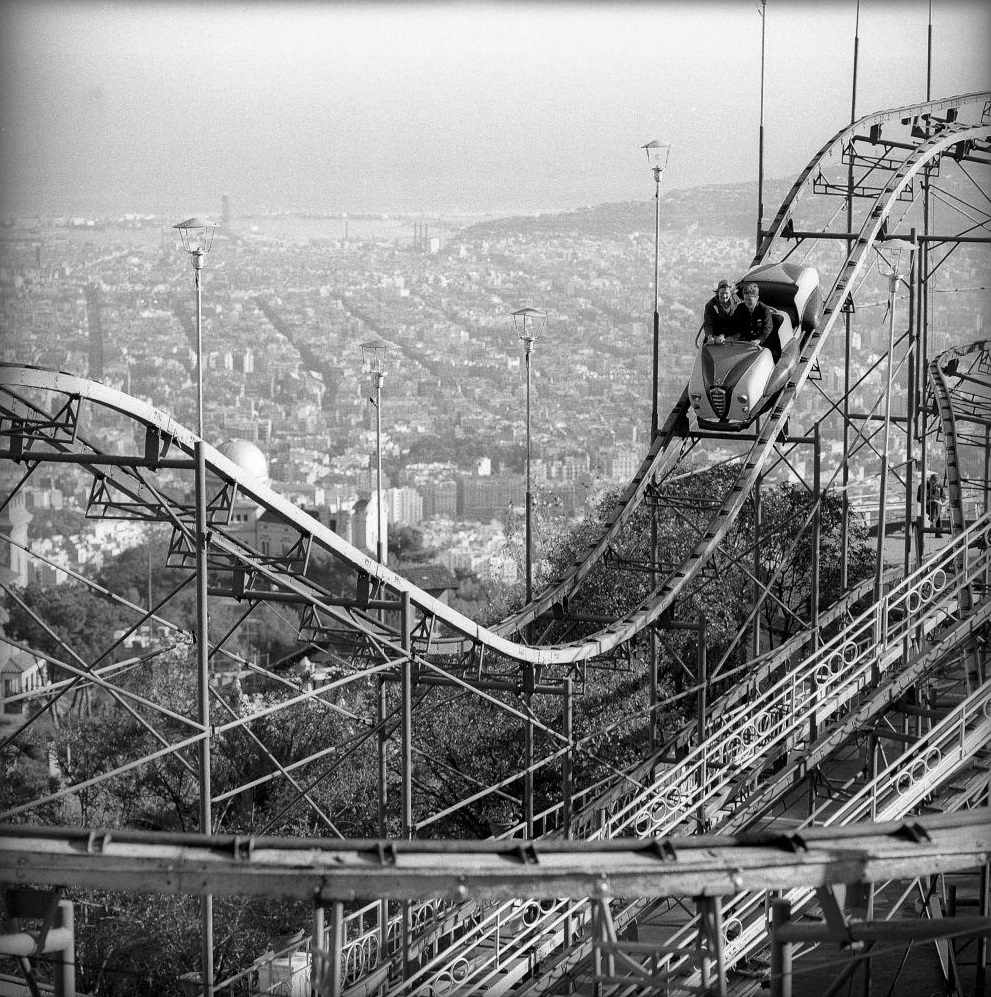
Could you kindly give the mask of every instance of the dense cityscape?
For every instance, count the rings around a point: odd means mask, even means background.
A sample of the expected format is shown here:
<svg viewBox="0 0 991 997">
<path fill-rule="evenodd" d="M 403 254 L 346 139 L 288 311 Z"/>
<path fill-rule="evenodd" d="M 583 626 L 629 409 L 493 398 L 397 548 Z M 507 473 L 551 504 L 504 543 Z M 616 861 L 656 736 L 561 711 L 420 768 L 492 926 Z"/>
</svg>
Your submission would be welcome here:
<svg viewBox="0 0 991 997">
<path fill-rule="evenodd" d="M 654 234 L 652 201 L 607 205 L 564 214 L 482 219 L 411 216 L 236 216 L 236 196 L 218 197 L 217 232 L 203 272 L 204 433 L 215 447 L 246 440 L 263 451 L 272 486 L 358 544 L 374 551 L 374 537 L 357 528 L 355 509 L 375 494 L 375 414 L 360 346 L 371 341 L 387 345 L 382 405 L 383 492 L 390 531 L 414 526 L 449 571 L 514 582 L 521 565 L 506 537 L 524 504 L 525 418 L 523 351 L 510 313 L 527 304 L 547 312 L 546 328 L 532 355 L 532 469 L 538 503 L 561 524 L 583 512 L 605 489 L 628 481 L 643 455 L 649 423 Z M 194 427 L 196 403 L 195 303 L 191 267 L 170 219 L 126 214 L 120 217 L 11 220 L 0 231 L 0 320 L 4 328 L 2 359 L 82 373 L 141 398 Z M 752 255 L 753 186 L 740 185 L 680 192 L 662 197 L 658 259 L 661 350 L 659 405 L 662 421 L 690 375 L 702 305 L 720 275 L 742 273 Z M 48 559 L 32 568 L 31 580 L 60 581 L 51 564 L 78 569 L 128 545 L 127 527 L 102 525 L 77 536 L 36 537 L 37 550 Z M 935 311 L 935 327 L 965 338 L 979 332 L 989 307 L 986 292 L 975 307 L 973 295 L 946 295 Z M 71 478 L 54 467 L 25 491 L 34 510 L 86 507 Z M 860 305 L 878 320 L 857 333 L 853 377 L 870 370 L 884 346 L 881 300 Z M 841 357 L 821 370 L 822 392 L 807 392 L 798 413 L 808 414 L 841 384 Z M 964 256 L 946 279 L 958 285 L 978 283 L 975 263 Z"/>
</svg>

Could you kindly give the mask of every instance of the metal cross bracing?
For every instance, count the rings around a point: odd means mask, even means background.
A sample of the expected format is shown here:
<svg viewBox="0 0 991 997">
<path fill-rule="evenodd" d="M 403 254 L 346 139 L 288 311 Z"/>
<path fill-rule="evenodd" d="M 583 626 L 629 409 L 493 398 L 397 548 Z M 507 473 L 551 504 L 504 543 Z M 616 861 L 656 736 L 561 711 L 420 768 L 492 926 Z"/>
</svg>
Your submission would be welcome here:
<svg viewBox="0 0 991 997">
<path fill-rule="evenodd" d="M 877 218 L 877 217 L 879 213 L 876 213 L 874 217 Z"/>
<path fill-rule="evenodd" d="M 969 641 L 986 628 L 991 615 L 991 609 L 986 600 L 977 611 L 948 627 L 936 642 L 895 674 L 889 676 L 874 690 L 866 690 L 845 714 L 832 716 L 823 724 L 810 722 L 808 738 L 798 751 L 788 756 L 783 767 L 768 778 L 745 799 L 742 806 L 720 827 L 728 831 L 741 827 L 749 827 L 756 819 L 771 820 L 794 809 L 812 773 L 819 772 L 822 777 L 811 782 L 808 795 L 809 806 L 814 807 L 817 796 L 829 794 L 828 763 L 831 757 L 854 743 L 860 746 L 869 738 L 890 738 L 898 742 L 906 740 L 911 717 L 922 717 L 929 720 L 939 716 L 941 705 L 934 697 L 934 691 L 946 682 L 967 684 L 960 676 L 961 645 Z M 925 691 L 924 705 L 918 707 L 912 702 L 918 689 Z"/>
<path fill-rule="evenodd" d="M 874 666 L 884 675 L 897 663 L 900 675 L 909 666 L 902 658 L 902 639 L 913 636 L 921 618 L 931 626 L 941 617 L 950 613 L 962 588 L 986 569 L 987 559 L 982 552 L 991 528 L 991 520 L 985 519 L 974 535 L 961 537 L 927 565 L 891 589 L 883 598 L 797 665 L 781 661 L 778 675 L 769 675 L 764 683 L 748 682 L 746 698 L 716 716 L 710 715 L 707 736 L 652 785 L 628 795 L 628 802 L 613 799 L 608 834 L 623 831 L 632 811 L 640 833 L 667 831 L 671 814 L 678 815 L 680 807 L 663 806 L 673 791 L 684 799 L 686 811 L 719 796 L 726 787 L 724 774 L 707 768 L 746 769 L 748 761 L 768 752 L 777 742 L 805 743 L 806 723 L 814 716 L 819 724 L 835 713 L 852 709 L 852 700 L 870 685 L 870 671 Z M 963 550 L 977 551 L 977 561 L 963 575 L 953 569 Z M 658 822 L 647 816 L 657 803 L 664 807 L 665 817 Z M 975 625 L 967 618 L 964 622 L 969 630 Z"/>
<path fill-rule="evenodd" d="M 986 599 L 986 563 L 980 563 L 973 572 L 964 572 L 947 603 L 950 608 L 956 603 L 958 607 L 937 625 L 946 632 L 935 646 L 920 656 L 910 666 L 899 668 L 895 678 L 866 699 L 856 712 L 847 714 L 807 750 L 803 750 L 787 770 L 740 810 L 736 820 L 730 820 L 725 826 L 728 831 L 739 824 L 760 802 L 761 797 L 772 802 L 781 791 L 781 787 L 806 776 L 816 762 L 816 750 L 825 758 L 846 738 L 862 729 L 871 717 L 881 713 L 938 663 L 945 662 L 949 649 L 951 663 L 959 658 L 953 652 L 962 643 L 970 643 L 986 626 L 991 603 Z M 947 548 L 922 570 L 906 581 L 884 613 L 888 619 L 898 616 L 910 622 L 922 615 L 929 619 L 924 602 L 931 600 L 935 589 L 944 588 L 948 568 L 952 573 L 954 564 L 961 560 L 961 551 Z M 969 794 L 963 799 L 972 800 L 986 790 L 988 768 L 978 749 L 977 766 L 968 782 Z M 978 583 L 985 595 L 984 601 L 977 612 L 973 612 L 973 601 L 968 597 L 973 583 Z M 930 771 L 916 764 L 915 781 L 925 783 Z M 967 675 L 958 679 L 966 693 L 974 688 Z M 986 733 L 982 728 L 973 744 L 980 746 Z M 909 775 L 900 777 L 900 790 L 904 793 Z M 979 551 L 988 540 L 979 536 L 976 546 Z M 930 708 L 926 713 L 930 718 L 939 714 Z M 887 640 L 895 639 L 898 634 L 892 633 Z"/>
<path fill-rule="evenodd" d="M 832 606 L 820 613 L 818 629 L 807 628 L 797 633 L 781 644 L 746 663 L 745 670 L 721 696 L 709 705 L 706 715 L 708 724 L 716 722 L 720 716 L 738 706 L 742 700 L 753 697 L 773 676 L 783 674 L 795 662 L 800 660 L 839 624 L 853 619 L 851 609 L 869 595 L 873 586 L 873 579 L 866 579 L 845 594 Z M 646 789 L 648 775 L 658 764 L 675 762 L 697 740 L 695 719 L 689 719 L 650 755 L 628 770 L 623 783 L 610 778 L 604 782 L 592 808 L 602 810 L 610 808 L 618 796 L 628 792 L 628 785 Z M 900 576 L 898 570 L 890 569 L 884 577 L 887 585 Z"/>
<path fill-rule="evenodd" d="M 930 361 L 928 382 L 934 409 L 938 410 L 946 457 L 946 478 L 950 523 L 955 532 L 963 529 L 968 519 L 991 507 L 991 374 L 991 343 L 986 341 L 943 352 Z M 981 664 L 975 644 L 971 643 L 967 671 L 968 680 L 982 681 Z M 969 586 L 960 593 L 964 611 L 970 608 L 974 598 L 973 587 Z M 987 574 L 978 583 L 980 589 L 987 593 L 991 576 Z"/>
<path fill-rule="evenodd" d="M 731 704 L 747 697 L 752 699 L 777 667 L 780 671 L 799 647 L 810 644 L 815 634 L 811 631 L 807 631 L 768 657 L 758 668 L 751 666 L 748 670 L 748 682 L 740 685 L 716 703 L 709 715 L 711 722 L 726 713 Z M 932 595 L 932 585 L 924 574 L 922 583 L 916 581 L 908 587 L 911 614 L 917 614 L 922 607 L 918 594 L 920 590 Z M 952 555 L 943 553 L 935 566 L 927 568 L 937 577 L 936 588 L 941 589 L 945 583 L 945 563 Z M 641 781 L 642 774 L 657 764 L 658 758 L 651 758 L 639 766 L 637 771 L 630 774 L 630 786 L 643 788 Z M 671 746 L 666 747 L 658 754 L 661 758 L 673 748 L 687 745 L 687 735 L 695 729 L 690 725 L 676 737 Z M 821 627 L 828 626 L 840 611 L 847 612 L 841 602 L 830 614 L 823 614 L 820 623 Z M 906 614 L 896 598 L 887 612 L 904 620 Z M 609 801 L 614 800 L 621 787 L 616 786 L 605 796 L 599 799 L 598 805 L 603 806 Z M 850 595 L 845 602 L 853 603 L 863 593 L 863 589 Z M 949 595 L 948 605 L 956 596 L 956 588 Z M 889 634 L 885 640 L 890 640 L 897 635 Z"/>
<path fill-rule="evenodd" d="M 914 612 L 919 612 L 929 607 L 934 595 L 939 595 L 946 587 L 945 580 L 942 576 L 947 560 L 951 563 L 957 551 L 951 550 L 932 570 L 933 574 L 920 574 L 894 592 L 885 610 L 880 616 L 872 615 L 870 625 L 866 628 L 873 633 L 886 619 L 898 616 L 898 606 L 910 603 Z M 514 950 L 519 948 L 506 938 L 507 922 L 512 923 L 514 904 L 496 911 L 491 917 L 477 921 L 473 919 L 471 925 L 464 925 L 463 943 L 455 948 L 467 947 L 470 951 L 476 950 L 481 942 L 472 940 L 473 936 L 483 935 L 496 929 L 504 939 L 502 955 L 506 961 L 521 958 Z M 857 621 L 858 625 L 840 635 L 836 644 L 827 646 L 825 650 L 827 661 L 831 653 L 835 659 L 835 646 L 849 647 L 851 643 L 851 633 L 859 636 L 863 631 L 863 621 Z M 528 931 L 516 936 L 515 941 L 530 942 L 529 948 L 534 951 L 538 926 L 535 919 L 533 924 L 528 925 Z M 855 679 L 846 683 L 846 691 L 856 691 L 859 682 Z M 577 921 L 581 911 L 573 909 L 568 914 Z M 890 640 L 896 635 L 892 632 L 883 634 L 884 641 Z M 754 742 L 754 752 L 759 753 L 762 747 L 761 743 Z M 985 533 L 978 535 L 978 547 L 983 540 Z M 947 601 L 952 602 L 953 589 L 947 595 Z M 453 957 L 457 960 L 465 960 L 465 956 L 461 954 Z M 549 917 L 555 913 L 552 909 L 544 913 Z M 438 978 L 448 971 L 440 968 Z M 449 919 L 451 915 L 448 910 L 445 914 L 445 920 Z M 671 813 L 676 814 L 676 809 L 671 807 Z M 842 692 L 837 698 L 842 699 Z M 690 806 L 692 801 L 685 801 Z M 984 524 L 985 532 L 988 524 Z M 857 664 L 856 660 L 850 664 Z"/>
<path fill-rule="evenodd" d="M 740 773 L 756 779 L 756 762 L 781 744 L 800 766 L 807 751 L 810 718 L 820 723 L 853 708 L 857 699 L 870 685 L 870 672 L 876 661 L 885 673 L 897 669 L 900 676 L 906 663 L 899 662 L 901 633 L 916 626 L 899 608 L 911 604 L 918 615 L 940 614 L 942 605 L 952 605 L 966 577 L 947 587 L 946 570 L 961 555 L 958 548 L 892 590 L 884 601 L 838 634 L 817 653 L 734 714 L 724 714 L 707 739 L 679 762 L 663 767 L 653 784 L 615 801 L 608 816 L 596 826 L 584 829 L 589 837 L 622 835 L 632 830 L 639 836 L 670 833 L 674 828 L 686 828 L 699 806 L 708 809 L 713 824 L 733 830 L 735 815 L 749 812 L 747 785 L 733 786 Z M 632 902 L 614 915 L 614 923 L 621 928 L 650 913 L 651 900 Z M 858 728 L 889 703 L 890 695 L 877 697 L 858 721 Z M 974 544 L 982 550 L 991 523 L 987 519 Z M 991 613 L 991 601 L 985 602 L 976 625 L 984 624 Z M 960 631 L 948 638 L 951 646 L 963 639 Z M 937 590 L 949 589 L 944 603 Z M 583 953 L 577 948 L 570 959 L 580 959 Z M 977 575 L 987 567 L 983 562 L 975 571 Z M 971 632 L 972 626 L 963 629 L 963 637 Z"/>
<path fill-rule="evenodd" d="M 844 792 L 823 803 L 811 817 L 799 823 L 796 831 L 808 826 L 827 826 L 896 819 L 931 801 L 941 814 L 976 807 L 979 814 L 985 811 L 988 785 L 987 748 L 991 734 L 991 685 L 986 685 L 967 698 L 887 765 L 880 766 L 875 777 L 864 780 L 862 772 L 848 783 Z M 723 904 L 724 922 L 733 925 L 733 939 L 726 939 L 724 957 L 729 964 L 751 956 L 764 945 L 766 926 L 766 894 L 742 893 Z M 795 911 L 814 900 L 814 890 L 791 890 L 786 896 Z M 692 928 L 688 926 L 667 942 L 672 946 L 680 944 L 684 953 L 692 944 Z M 905 884 L 901 881 L 876 886 L 876 892 Z M 690 970 L 684 982 L 690 985 L 698 981 Z M 796 847 L 801 848 L 801 837 L 797 835 Z"/>
<path fill-rule="evenodd" d="M 930 411 L 938 422 L 948 463 L 954 471 L 947 474 L 949 508 L 953 529 L 959 530 L 981 510 L 986 511 L 991 503 L 991 477 L 989 473 L 991 425 L 991 393 L 989 389 L 989 368 L 991 364 L 991 341 L 986 340 L 945 351 L 930 361 L 928 382 L 931 402 Z"/>
<path fill-rule="evenodd" d="M 926 631 L 935 626 L 947 630 L 936 646 L 893 671 L 893 678 L 872 695 L 865 689 L 865 699 L 855 711 L 848 713 L 849 705 L 837 711 L 833 730 L 822 732 L 818 742 L 804 748 L 799 725 L 798 755 L 784 772 L 740 808 L 736 817 L 725 824 L 726 830 L 731 830 L 757 808 L 759 813 L 761 799 L 774 801 L 788 785 L 806 777 L 818 760 L 816 752 L 825 757 L 887 707 L 951 652 L 986 627 L 991 605 L 986 596 L 978 611 L 960 614 L 960 604 L 972 611 L 974 604 L 961 598 L 975 581 L 982 581 L 987 569 L 986 557 L 971 570 L 965 570 L 951 587 L 942 609 L 933 614 L 927 612 L 937 591 L 946 588 L 948 573 L 954 574 L 956 565 L 968 561 L 964 553 L 971 545 L 967 543 L 960 548 L 948 547 L 922 569 L 893 589 L 883 604 L 874 608 L 873 621 L 868 625 L 874 636 L 891 622 L 901 623 L 901 640 L 917 628 L 916 621 L 921 617 L 929 621 Z M 841 667 L 837 650 L 855 647 L 864 636 L 863 621 L 857 621 L 832 644 L 827 644 L 823 650 L 835 669 Z M 670 800 L 657 794 L 658 806 L 685 819 L 691 815 L 694 799 Z M 872 649 L 875 655 L 883 648 L 899 644 L 897 625 Z M 986 769 L 978 769 L 971 791 L 979 793 L 986 782 Z M 762 747 L 759 733 L 750 737 L 755 757 L 768 754 Z M 987 542 L 985 521 L 973 547 L 979 552 Z M 657 785 L 667 788 L 672 769 L 666 766 Z M 630 907 L 620 919 L 625 925 L 636 909 Z M 764 726 L 770 731 L 776 721 L 769 719 Z M 742 748 L 747 740 L 746 735 L 738 737 Z M 813 735 L 818 724 L 812 722 L 809 733 Z M 825 671 L 816 679 L 826 679 Z M 662 809 L 650 816 L 661 816 Z"/>
<path fill-rule="evenodd" d="M 854 779 L 811 817 L 791 834 L 796 852 L 804 849 L 804 827 L 890 818 L 930 801 L 942 782 L 946 789 L 935 805 L 941 813 L 977 807 L 978 819 L 986 820 L 987 787 L 988 689 L 983 689 L 958 707 L 944 722 L 859 788 Z M 635 989 L 645 984 L 630 974 L 626 983 L 606 993 L 694 993 L 703 983 L 695 948 L 704 925 L 685 917 L 673 919 L 677 929 L 671 930 L 674 907 L 671 900 L 619 901 L 612 912 L 613 923 L 621 928 L 635 918 L 641 929 L 654 939 L 649 945 L 627 945 L 626 956 L 643 958 L 643 952 L 652 952 L 655 989 Z M 767 983 L 771 970 L 754 962 L 767 939 L 767 893 L 742 893 L 723 902 L 722 965 L 730 968 L 747 959 L 751 970 L 735 978 L 734 993 L 748 993 L 756 978 Z M 576 958 L 585 958 L 578 966 L 557 965 L 552 973 L 559 979 L 588 977 L 590 960 L 598 943 L 593 933 L 576 951 Z M 896 916 L 914 890 L 912 876 L 874 886 L 877 901 L 884 890 L 896 892 L 889 916 Z M 790 891 L 785 898 L 798 910 L 817 899 L 811 889 Z M 919 941 L 929 937 L 921 925 L 914 934 Z M 909 925 L 904 936 L 908 941 L 913 937 Z"/>
<path fill-rule="evenodd" d="M 790 474 L 798 463 L 786 432 L 808 380 L 827 401 L 826 414 L 802 413 L 822 424 L 849 404 L 821 380 L 826 341 L 855 290 L 859 304 L 868 298 L 875 250 L 883 251 L 883 239 L 912 222 L 907 210 L 896 219 L 906 191 L 932 188 L 937 163 L 972 143 L 954 162 L 973 166 L 988 135 L 987 118 L 967 124 L 966 105 L 979 105 L 986 95 L 971 96 L 872 116 L 856 124 L 862 132 L 880 120 L 886 129 L 904 118 L 961 106 L 962 113 L 938 132 L 912 136 L 896 166 L 895 146 L 883 157 L 896 167 L 883 177 L 882 163 L 870 167 L 879 192 L 843 256 L 834 232 L 811 230 L 822 220 L 811 176 L 842 154 L 844 134 L 823 149 L 797 184 L 764 239 L 756 262 L 784 252 L 793 259 L 799 248 L 825 272 L 828 266 L 839 274 L 827 295 L 824 322 L 807 343 L 800 367 L 771 414 L 760 421 L 752 438 L 737 438 L 744 460 L 709 519 L 693 524 L 684 562 L 657 572 L 657 584 L 618 619 L 605 623 L 579 611 L 582 584 L 616 546 L 638 510 L 669 489 L 690 456 L 706 459 L 726 440 L 690 431 L 686 394 L 673 408 L 641 468 L 582 558 L 524 609 L 492 629 L 483 628 L 418 591 L 405 580 L 362 555 L 263 486 L 245 479 L 238 468 L 205 447 L 209 471 L 220 484 L 216 515 L 211 511 L 204 541 L 208 560 L 228 581 L 213 591 L 246 603 L 246 613 L 278 610 L 280 602 L 303 607 L 308 624 L 302 632 L 347 674 L 338 681 L 308 687 L 282 676 L 290 703 L 320 702 L 323 691 L 379 674 L 398 685 L 429 674 L 437 681 L 464 682 L 470 670 L 477 695 L 487 681 L 521 689 L 528 664 L 552 676 L 546 691 L 559 690 L 564 677 L 588 676 L 587 666 L 616 654 L 631 662 L 633 642 L 667 620 L 695 581 L 718 577 L 719 565 L 753 561 L 754 608 L 748 625 L 753 633 L 758 612 L 785 614 L 787 608 L 774 604 L 773 572 L 759 566 L 760 540 L 735 548 L 724 541 L 750 507 L 763 477 Z M 0 369 L 0 391 L 12 417 L 0 429 L 11 442 L 3 456 L 33 469 L 35 459 L 75 461 L 99 479 L 93 514 L 139 514 L 171 521 L 176 531 L 175 557 L 187 564 L 196 544 L 186 489 L 168 490 L 190 464 L 196 438 L 163 414 L 126 396 L 76 377 L 7 366 Z M 36 409 L 37 433 L 24 417 L 24 395 L 42 392 L 73 411 L 66 439 L 76 441 L 79 406 L 115 410 L 133 422 L 141 446 L 129 457 L 80 446 L 53 445 L 42 405 Z M 236 499 L 254 501 L 279 519 L 289 539 L 277 555 L 256 550 L 230 527 L 228 517 Z M 332 555 L 371 583 L 351 601 L 336 600 L 298 571 L 314 549 Z M 553 618 L 578 617 L 570 634 L 556 643 L 530 644 L 511 639 L 547 612 L 553 617 L 543 640 L 559 640 Z M 910 333 L 896 342 L 907 359 L 910 385 L 922 370 L 926 344 L 910 323 Z M 263 671 L 227 646 L 225 637 L 209 650 L 212 660 Z M 792 620 L 818 639 L 825 622 L 815 598 L 808 612 Z M 358 740 L 378 737 L 387 721 L 351 716 Z M 552 764 L 568 749 L 557 732 L 544 733 L 555 746 L 534 765 Z M 733 680 L 735 664 L 728 657 L 711 670 L 711 681 Z M 759 665 L 774 653 L 770 631 L 753 647 Z M 857 430 L 865 454 L 879 451 L 873 433 Z M 797 236 L 798 207 L 814 209 Z M 602 791 L 576 793 L 573 810 Z M 900 482 L 910 496 L 912 457 Z M 712 712 L 719 716 L 732 711 L 717 699 Z M 266 779 L 280 780 L 286 777 L 276 764 Z M 124 499 L 103 487 L 105 479 L 121 489 Z M 917 324 L 924 340 L 925 310 L 920 307 Z M 193 726 L 192 744 L 210 737 Z M 916 294 L 929 276 L 919 267 Z M 878 393 L 865 374 L 861 391 Z M 174 446 L 181 457 L 165 458 L 166 446 Z M 250 730 L 252 718 L 229 725 Z M 815 532 L 814 512 L 803 528 Z M 400 719 L 408 728 L 412 703 Z M 550 832 L 557 817 L 541 824 Z M 814 496 L 825 485 L 808 486 Z M 444 912 L 444 924 L 458 913 Z M 912 516 L 907 496 L 905 521 Z M 396 714 L 389 729 L 401 726 Z M 629 778 L 617 772 L 618 785 Z"/>
<path fill-rule="evenodd" d="M 887 172 L 904 160 L 904 152 L 913 150 L 926 133 L 911 130 L 912 121 L 924 114 L 936 114 L 952 110 L 954 122 L 963 107 L 978 120 L 986 120 L 988 113 L 988 95 L 984 91 L 941 100 L 886 110 L 863 116 L 834 134 L 813 157 L 797 179 L 783 201 L 772 223 L 762 234 L 762 240 L 756 258 L 764 259 L 778 255 L 772 252 L 776 240 L 786 236 L 786 224 L 790 218 L 794 221 L 797 208 L 814 190 L 815 179 L 832 165 L 841 164 L 855 137 L 866 132 L 868 140 L 875 145 L 886 129 L 896 132 L 901 138 L 910 140 L 892 144 L 902 155 L 888 167 Z M 820 236 L 825 233 L 820 228 L 813 235 Z M 842 192 L 844 199 L 849 194 L 845 187 Z"/>
</svg>

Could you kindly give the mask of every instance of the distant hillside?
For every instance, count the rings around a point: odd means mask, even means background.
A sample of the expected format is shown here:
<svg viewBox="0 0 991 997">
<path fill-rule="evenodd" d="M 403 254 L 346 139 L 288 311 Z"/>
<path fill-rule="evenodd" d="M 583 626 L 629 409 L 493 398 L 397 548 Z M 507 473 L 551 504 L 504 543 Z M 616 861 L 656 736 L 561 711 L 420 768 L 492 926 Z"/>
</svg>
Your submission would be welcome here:
<svg viewBox="0 0 991 997">
<path fill-rule="evenodd" d="M 510 217 L 478 223 L 465 231 L 479 238 L 498 238 L 513 233 L 587 237 L 599 239 L 624 238 L 635 232 L 653 231 L 654 203 L 652 195 L 642 201 L 610 203 L 560 213 Z M 663 231 L 686 232 L 697 225 L 709 236 L 753 237 L 756 226 L 757 185 L 753 182 L 729 185 L 713 185 L 664 193 L 662 188 L 660 224 Z M 790 186 L 790 182 L 778 181 L 765 185 L 765 223 L 771 220 Z"/>
</svg>

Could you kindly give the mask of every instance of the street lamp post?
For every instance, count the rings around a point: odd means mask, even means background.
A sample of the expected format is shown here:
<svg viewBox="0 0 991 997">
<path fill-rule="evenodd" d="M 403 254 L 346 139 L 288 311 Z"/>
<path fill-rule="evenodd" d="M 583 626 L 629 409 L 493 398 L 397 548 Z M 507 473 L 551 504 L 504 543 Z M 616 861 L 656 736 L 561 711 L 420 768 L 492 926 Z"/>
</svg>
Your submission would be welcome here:
<svg viewBox="0 0 991 997">
<path fill-rule="evenodd" d="M 646 151 L 649 166 L 653 173 L 655 184 L 655 215 L 653 337 L 651 431 L 651 444 L 658 431 L 658 388 L 659 366 L 659 295 L 658 282 L 659 260 L 659 196 L 660 182 L 667 164 L 671 147 L 654 140 L 641 147 Z"/>
<path fill-rule="evenodd" d="M 542 336 L 546 323 L 546 313 L 536 308 L 524 307 L 513 312 L 512 315 L 518 338 L 523 342 L 526 377 L 526 482 L 525 505 L 525 592 L 526 602 L 530 603 L 533 597 L 532 540 L 532 504 L 531 438 L 531 354 L 534 343 Z"/>
<path fill-rule="evenodd" d="M 375 395 L 369 399 L 376 412 L 376 558 L 379 564 L 385 563 L 385 551 L 382 508 L 381 413 L 381 390 L 387 367 L 388 347 L 383 340 L 374 340 L 361 344 L 363 372 L 371 374 Z M 377 744 L 378 756 L 378 807 L 379 835 L 385 837 L 387 828 L 387 775 L 386 750 L 388 737 L 385 727 L 388 705 L 385 682 L 380 679 L 378 686 L 377 708 L 379 720 L 382 726 Z M 403 681 L 404 746 L 409 747 L 409 739 L 406 731 L 411 705 L 407 695 L 409 684 L 407 679 L 408 673 L 404 666 Z M 384 946 L 385 932 L 388 923 L 388 900 L 382 900 L 380 907 L 381 940 Z M 409 767 L 404 759 L 404 778 L 403 831 L 408 831 L 409 823 L 406 819 L 406 802 L 410 798 L 405 789 Z M 407 931 L 407 905 L 404 909 L 403 931 Z"/>
<path fill-rule="evenodd" d="M 376 488 L 376 550 L 377 561 L 381 564 L 385 564 L 385 555 L 383 519 L 381 428 L 381 389 L 386 372 L 388 345 L 382 340 L 375 340 L 361 344 L 363 359 L 363 371 L 372 375 L 375 394 L 375 398 L 368 398 L 376 410 L 376 453 L 377 465 Z"/>
<path fill-rule="evenodd" d="M 886 511 L 886 493 L 888 476 L 894 337 L 896 302 L 896 292 L 906 270 L 910 266 L 914 245 L 906 240 L 891 240 L 883 244 L 887 258 L 879 267 L 879 273 L 888 280 L 888 319 L 887 389 L 885 396 L 884 434 L 881 455 L 881 467 L 879 491 L 878 531 L 874 593 L 876 599 L 880 599 L 883 573 L 883 551 Z"/>
<path fill-rule="evenodd" d="M 211 250 L 215 225 L 196 216 L 173 226 L 179 231 L 183 246 L 192 259 L 196 292 L 197 437 L 194 445 L 195 475 L 196 624 L 197 676 L 199 721 L 203 731 L 199 753 L 200 799 L 200 831 L 205 834 L 212 833 L 211 745 L 210 740 L 208 595 L 207 560 L 206 468 L 203 435 L 202 372 L 202 318 L 200 273 L 203 267 L 203 257 Z M 203 894 L 201 898 L 201 986 L 204 997 L 212 997 L 214 992 L 213 913 L 212 894 Z"/>
<path fill-rule="evenodd" d="M 513 312 L 512 316 L 518 338 L 523 342 L 526 377 L 526 482 L 525 505 L 525 600 L 528 605 L 533 597 L 532 478 L 531 455 L 531 356 L 533 345 L 543 334 L 546 323 L 546 313 L 536 308 L 524 307 Z M 531 662 L 523 665 L 523 691 L 527 717 L 524 727 L 525 770 L 524 783 L 524 815 L 527 840 L 534 837 L 534 727 L 532 709 L 532 699 L 536 678 L 535 667 Z"/>
<path fill-rule="evenodd" d="M 190 256 L 194 273 L 196 297 L 196 352 L 197 374 L 197 435 L 203 439 L 203 390 L 202 365 L 202 311 L 201 274 L 204 263 L 204 256 L 211 250 L 216 227 L 214 223 L 195 216 L 173 225 L 179 232 L 183 247 Z"/>
<path fill-rule="evenodd" d="M 758 167 L 758 192 L 756 250 L 761 248 L 763 233 L 764 150 L 764 100 L 765 78 L 766 0 L 758 0 L 759 4 L 758 12 L 761 18 L 761 55 L 760 88 Z"/>
<path fill-rule="evenodd" d="M 650 445 L 652 446 L 657 435 L 659 426 L 658 391 L 659 371 L 659 223 L 660 209 L 659 198 L 660 182 L 670 154 L 670 147 L 655 140 L 643 145 L 655 182 L 654 283 L 653 304 L 651 406 L 651 422 Z M 658 668 L 657 633 L 651 628 L 649 647 L 650 682 L 648 737 L 650 751 L 654 750 L 656 734 Z M 658 544 L 656 511 L 652 509 L 651 516 L 650 552 L 651 562 L 651 588 L 657 584 L 656 569 Z"/>
</svg>

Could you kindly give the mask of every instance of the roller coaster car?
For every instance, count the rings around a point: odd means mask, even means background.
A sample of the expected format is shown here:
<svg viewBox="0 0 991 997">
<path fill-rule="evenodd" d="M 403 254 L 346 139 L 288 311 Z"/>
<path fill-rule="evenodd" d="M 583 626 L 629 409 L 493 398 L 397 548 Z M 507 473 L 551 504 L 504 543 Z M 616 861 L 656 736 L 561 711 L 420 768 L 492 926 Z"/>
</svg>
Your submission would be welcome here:
<svg viewBox="0 0 991 997">
<path fill-rule="evenodd" d="M 762 412 L 770 408 L 798 363 L 802 346 L 820 321 L 822 305 L 818 273 L 814 268 L 781 262 L 760 265 L 745 273 L 739 283 L 755 283 L 759 289 L 760 299 L 772 312 L 773 329 L 764 344 L 732 340 L 702 343 L 689 384 L 689 399 L 699 428 L 709 430 L 742 431 Z"/>
</svg>

